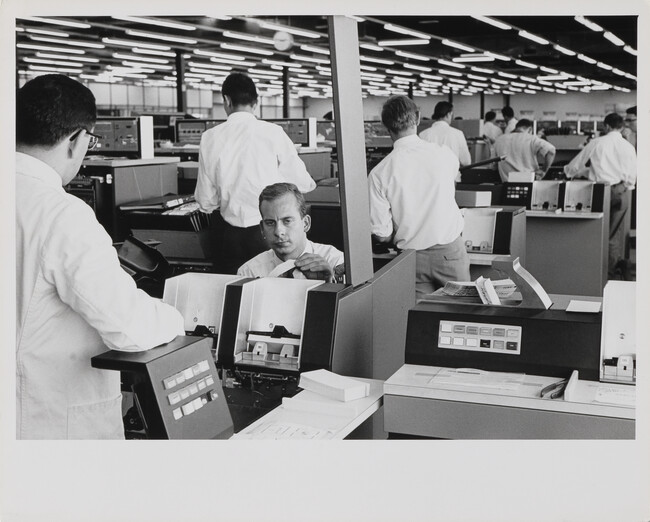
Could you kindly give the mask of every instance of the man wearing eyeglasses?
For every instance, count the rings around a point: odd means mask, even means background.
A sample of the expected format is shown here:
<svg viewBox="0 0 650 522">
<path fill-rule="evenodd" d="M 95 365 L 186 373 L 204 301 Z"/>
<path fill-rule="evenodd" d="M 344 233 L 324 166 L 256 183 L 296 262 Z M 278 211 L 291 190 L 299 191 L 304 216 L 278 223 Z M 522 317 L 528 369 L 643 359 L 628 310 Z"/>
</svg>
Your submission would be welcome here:
<svg viewBox="0 0 650 522">
<path fill-rule="evenodd" d="M 27 82 L 16 94 L 16 427 L 18 439 L 97 439 L 124 438 L 119 373 L 92 369 L 90 358 L 108 348 L 124 351 L 142 351 L 169 341 L 183 332 L 183 319 L 175 309 L 146 295 L 121 268 L 110 237 L 97 221 L 91 207 L 62 188 L 76 175 L 88 148 L 96 145 L 97 137 L 91 132 L 96 120 L 95 98 L 85 86 L 63 75 L 44 75 Z"/>
<path fill-rule="evenodd" d="M 633 106 L 626 110 L 625 120 L 625 127 L 622 131 L 622 136 L 633 145 L 636 150 L 637 144 L 637 107 Z"/>
</svg>

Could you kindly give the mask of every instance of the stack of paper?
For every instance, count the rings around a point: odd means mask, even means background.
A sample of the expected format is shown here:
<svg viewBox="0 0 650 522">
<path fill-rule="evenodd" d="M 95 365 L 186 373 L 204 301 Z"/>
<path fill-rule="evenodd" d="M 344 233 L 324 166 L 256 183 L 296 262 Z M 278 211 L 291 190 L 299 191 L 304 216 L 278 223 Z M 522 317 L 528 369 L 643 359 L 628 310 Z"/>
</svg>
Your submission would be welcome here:
<svg viewBox="0 0 650 522">
<path fill-rule="evenodd" d="M 355 400 L 344 402 L 310 391 L 305 390 L 295 396 L 290 398 L 286 397 L 282 398 L 282 407 L 287 410 L 314 413 L 314 412 L 327 415 L 350 416 L 358 417 L 368 406 L 367 401 Z"/>
<path fill-rule="evenodd" d="M 333 399 L 345 402 L 365 397 L 369 395 L 370 387 L 369 383 L 364 382 L 338 375 L 323 369 L 302 373 L 300 377 L 299 387 Z"/>
</svg>

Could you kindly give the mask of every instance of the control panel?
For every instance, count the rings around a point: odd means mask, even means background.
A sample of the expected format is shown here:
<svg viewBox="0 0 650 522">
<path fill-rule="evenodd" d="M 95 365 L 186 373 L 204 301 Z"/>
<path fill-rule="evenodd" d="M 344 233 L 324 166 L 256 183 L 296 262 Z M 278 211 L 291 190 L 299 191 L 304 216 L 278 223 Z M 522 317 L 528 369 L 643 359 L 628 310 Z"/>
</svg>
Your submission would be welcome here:
<svg viewBox="0 0 650 522">
<path fill-rule="evenodd" d="M 523 206 L 530 210 L 531 206 L 533 183 L 528 183 L 508 182 L 505 187 L 505 205 L 512 205 Z"/>
<path fill-rule="evenodd" d="M 521 353 L 522 328 L 517 326 L 498 324 L 476 323 L 464 321 L 444 321 L 439 322 L 438 348 L 442 348 L 475 351 L 502 353 L 517 355 Z"/>
</svg>

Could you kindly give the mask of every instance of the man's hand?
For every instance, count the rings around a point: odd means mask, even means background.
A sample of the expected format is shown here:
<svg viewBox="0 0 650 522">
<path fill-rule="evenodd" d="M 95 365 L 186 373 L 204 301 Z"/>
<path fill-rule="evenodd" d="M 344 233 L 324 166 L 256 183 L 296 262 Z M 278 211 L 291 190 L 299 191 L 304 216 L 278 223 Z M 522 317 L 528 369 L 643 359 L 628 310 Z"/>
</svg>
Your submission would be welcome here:
<svg viewBox="0 0 650 522">
<path fill-rule="evenodd" d="M 323 257 L 316 254 L 306 253 L 295 260 L 295 267 L 303 273 L 307 279 L 315 279 L 324 280 L 330 283 L 333 279 L 334 273 L 332 268 L 327 261 Z"/>
</svg>

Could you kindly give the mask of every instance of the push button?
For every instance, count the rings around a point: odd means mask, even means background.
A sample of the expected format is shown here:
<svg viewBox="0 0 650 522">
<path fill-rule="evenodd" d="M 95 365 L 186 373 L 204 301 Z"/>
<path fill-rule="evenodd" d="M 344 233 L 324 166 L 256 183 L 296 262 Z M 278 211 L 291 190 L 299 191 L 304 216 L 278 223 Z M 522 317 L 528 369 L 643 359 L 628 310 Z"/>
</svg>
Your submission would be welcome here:
<svg viewBox="0 0 650 522">
<path fill-rule="evenodd" d="M 454 325 L 453 329 L 453 333 L 458 333 L 462 334 L 465 333 L 465 326 L 463 325 Z"/>
<path fill-rule="evenodd" d="M 493 344 L 493 348 L 495 349 L 502 350 L 505 348 L 505 342 L 501 340 L 494 340 Z"/>
<path fill-rule="evenodd" d="M 181 408 L 177 408 L 172 411 L 174 419 L 177 420 L 179 420 L 183 415 Z"/>
<path fill-rule="evenodd" d="M 467 326 L 466 331 L 467 334 L 472 335 L 477 335 L 478 333 L 478 327 L 474 326 Z"/>
<path fill-rule="evenodd" d="M 513 329 L 509 329 L 507 332 L 507 336 L 510 338 L 514 338 L 518 337 L 518 331 Z"/>
<path fill-rule="evenodd" d="M 491 344 L 491 341 L 488 339 L 481 339 L 480 342 L 480 347 L 485 348 L 490 348 Z"/>
<path fill-rule="evenodd" d="M 163 380 L 164 387 L 165 389 L 169 389 L 173 388 L 176 384 L 176 380 L 174 376 L 172 376 Z"/>
<path fill-rule="evenodd" d="M 453 340 L 453 345 L 456 346 L 464 346 L 464 338 L 460 337 L 455 337 Z"/>
<path fill-rule="evenodd" d="M 440 344 L 446 345 L 450 345 L 451 343 L 451 337 L 449 336 L 444 336 L 440 337 Z"/>
<path fill-rule="evenodd" d="M 480 334 L 483 335 L 492 335 L 492 328 L 486 327 L 481 327 L 480 330 Z"/>
<path fill-rule="evenodd" d="M 499 337 L 505 337 L 505 329 L 503 328 L 494 328 L 493 331 L 493 335 Z"/>
<path fill-rule="evenodd" d="M 478 340 L 475 338 L 470 338 L 466 339 L 466 346 L 471 347 L 477 347 L 478 345 Z"/>
<path fill-rule="evenodd" d="M 518 348 L 518 343 L 516 342 L 507 342 L 506 345 L 506 349 L 516 351 Z"/>
<path fill-rule="evenodd" d="M 450 333 L 452 332 L 452 325 L 448 323 L 442 323 L 441 322 L 440 327 L 441 332 Z"/>
</svg>

